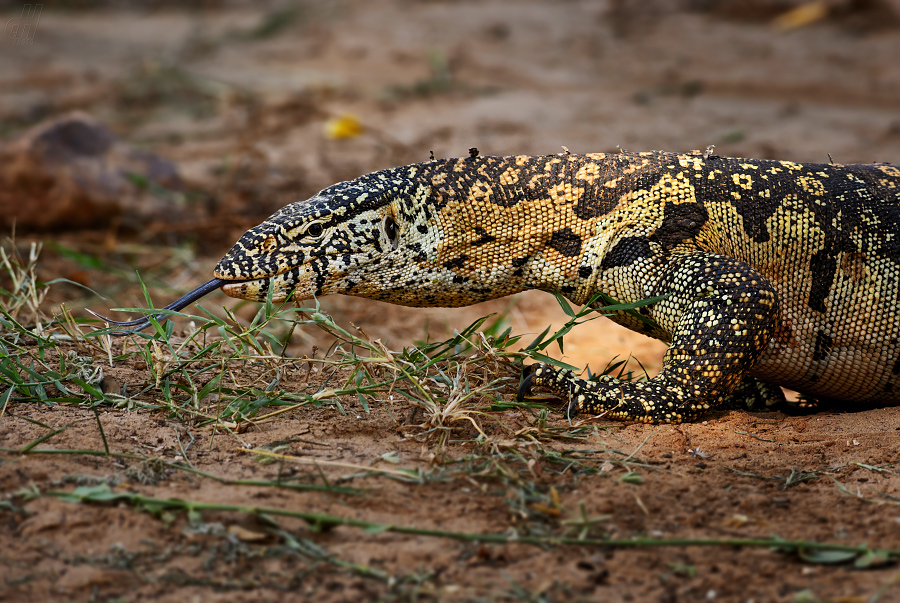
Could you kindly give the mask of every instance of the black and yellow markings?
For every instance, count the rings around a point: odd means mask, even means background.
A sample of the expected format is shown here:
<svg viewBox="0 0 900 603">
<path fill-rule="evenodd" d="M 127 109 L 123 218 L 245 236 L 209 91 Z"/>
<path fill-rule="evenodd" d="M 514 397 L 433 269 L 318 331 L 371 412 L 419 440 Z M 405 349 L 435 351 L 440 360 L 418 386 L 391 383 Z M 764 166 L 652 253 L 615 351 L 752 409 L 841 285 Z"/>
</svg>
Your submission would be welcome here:
<svg viewBox="0 0 900 603">
<path fill-rule="evenodd" d="M 606 413 L 609 417 L 656 422 L 688 421 L 721 404 L 740 383 L 751 383 L 750 375 L 817 395 L 854 400 L 900 400 L 895 384 L 900 365 L 900 170 L 894 165 L 838 165 L 727 158 L 701 153 L 643 153 L 493 157 L 479 156 L 432 161 L 378 172 L 327 188 L 307 202 L 291 204 L 246 233 L 216 268 L 217 278 L 244 282 L 227 293 L 251 299 L 263 299 L 268 277 L 280 272 L 276 287 L 296 286 L 303 295 L 347 292 L 409 305 L 464 305 L 530 288 L 556 290 L 581 303 L 599 289 L 624 302 L 667 293 L 670 297 L 641 311 L 650 324 L 623 313 L 614 320 L 671 343 L 660 375 L 643 383 L 625 384 L 607 377 L 591 383 L 539 364 L 524 379 L 522 393 L 543 387 L 569 401 L 572 412 Z M 389 214 L 399 234 L 387 245 L 383 228 Z M 303 238 L 311 223 L 319 221 L 324 229 L 320 239 Z"/>
</svg>

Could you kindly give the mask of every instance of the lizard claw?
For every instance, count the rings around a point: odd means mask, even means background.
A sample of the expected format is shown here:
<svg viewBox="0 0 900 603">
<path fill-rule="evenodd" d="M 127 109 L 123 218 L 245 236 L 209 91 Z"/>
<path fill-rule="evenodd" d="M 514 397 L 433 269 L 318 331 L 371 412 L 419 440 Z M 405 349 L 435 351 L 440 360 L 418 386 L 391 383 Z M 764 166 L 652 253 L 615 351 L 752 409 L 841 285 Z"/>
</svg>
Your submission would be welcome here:
<svg viewBox="0 0 900 603">
<path fill-rule="evenodd" d="M 520 402 L 524 401 L 525 397 L 530 394 L 533 386 L 533 383 L 539 364 L 534 364 L 524 367 L 522 377 L 516 396 L 516 401 Z"/>
</svg>

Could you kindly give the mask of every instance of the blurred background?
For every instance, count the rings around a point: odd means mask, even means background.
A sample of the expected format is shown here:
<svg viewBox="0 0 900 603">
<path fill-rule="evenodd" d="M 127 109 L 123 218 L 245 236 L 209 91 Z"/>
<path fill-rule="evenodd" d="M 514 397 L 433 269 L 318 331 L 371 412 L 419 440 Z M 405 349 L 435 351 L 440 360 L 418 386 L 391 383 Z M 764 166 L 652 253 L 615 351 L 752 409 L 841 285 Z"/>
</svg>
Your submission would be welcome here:
<svg viewBox="0 0 900 603">
<path fill-rule="evenodd" d="M 54 285 L 47 300 L 85 316 L 83 310 L 146 305 L 134 270 L 139 270 L 158 307 L 208 279 L 217 260 L 244 231 L 287 203 L 304 199 L 328 185 L 378 169 L 440 157 L 465 155 L 470 146 L 494 155 L 630 150 L 689 151 L 715 145 L 716 154 L 813 162 L 900 162 L 900 0 L 573 0 L 556 2 L 483 0 L 404 0 L 253 2 L 208 0 L 203 2 L 0 2 L 0 224 L 18 248 L 43 241 L 40 276 L 47 281 L 60 277 L 92 287 L 106 300 L 66 282 Z M 537 332 L 566 318 L 549 295 L 533 292 L 463 310 L 402 309 L 360 299 L 326 298 L 321 303 L 340 322 L 352 321 L 394 347 L 460 327 L 489 312 L 504 313 L 516 332 Z M 633 353 L 654 373 L 664 347 L 600 320 L 567 336 L 567 359 L 600 370 L 611 357 Z M 214 312 L 238 303 L 217 292 L 200 303 Z M 294 335 L 298 355 L 320 341 L 314 332 Z M 251 303 L 237 310 L 249 317 L 257 310 Z"/>
</svg>

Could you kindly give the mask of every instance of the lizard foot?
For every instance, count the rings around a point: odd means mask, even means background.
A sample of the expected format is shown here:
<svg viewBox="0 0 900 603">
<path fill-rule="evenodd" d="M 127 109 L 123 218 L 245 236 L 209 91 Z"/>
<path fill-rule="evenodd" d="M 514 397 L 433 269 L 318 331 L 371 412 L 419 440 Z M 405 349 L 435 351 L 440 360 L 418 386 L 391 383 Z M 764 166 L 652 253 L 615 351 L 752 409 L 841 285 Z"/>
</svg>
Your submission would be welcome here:
<svg viewBox="0 0 900 603">
<path fill-rule="evenodd" d="M 681 387 L 660 379 L 637 382 L 621 382 L 609 376 L 600 376 L 596 382 L 579 378 L 575 372 L 565 369 L 558 369 L 544 363 L 538 363 L 525 368 L 517 394 L 517 400 L 521 401 L 538 393 L 556 396 L 567 404 L 567 416 L 571 418 L 576 415 L 587 413 L 619 419 L 651 423 L 679 423 L 685 420 L 690 420 L 709 409 L 709 405 L 701 401 L 694 403 L 687 399 Z"/>
<path fill-rule="evenodd" d="M 564 393 L 547 386 L 555 382 L 557 370 L 546 364 L 538 363 L 524 367 L 520 384 L 517 391 L 516 400 L 521 403 L 526 397 L 530 396 L 535 388 L 549 389 L 550 393 L 559 394 Z M 565 393 L 569 393 L 567 387 Z"/>
<path fill-rule="evenodd" d="M 747 374 L 738 384 L 731 394 L 724 399 L 719 408 L 757 411 L 780 410 L 786 403 L 784 394 L 780 387 L 751 376 Z"/>
<path fill-rule="evenodd" d="M 527 365 L 523 368 L 520 383 L 516 395 L 516 402 L 522 402 L 531 393 L 532 385 L 533 387 L 534 374 L 538 365 Z"/>
</svg>

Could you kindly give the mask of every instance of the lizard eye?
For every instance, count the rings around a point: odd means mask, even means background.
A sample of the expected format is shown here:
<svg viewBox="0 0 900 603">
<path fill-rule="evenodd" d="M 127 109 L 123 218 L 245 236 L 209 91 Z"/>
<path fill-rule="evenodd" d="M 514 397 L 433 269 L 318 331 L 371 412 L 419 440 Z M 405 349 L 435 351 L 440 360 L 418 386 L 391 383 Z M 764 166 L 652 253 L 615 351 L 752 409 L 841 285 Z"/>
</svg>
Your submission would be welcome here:
<svg viewBox="0 0 900 603">
<path fill-rule="evenodd" d="M 318 223 L 314 223 L 309 226 L 306 232 L 307 236 L 315 238 L 320 236 L 323 234 L 324 230 L 323 226 Z"/>
<path fill-rule="evenodd" d="M 390 216 L 386 216 L 384 219 L 383 226 L 384 231 L 390 242 L 392 246 L 396 247 L 397 241 L 397 233 L 396 224 L 394 218 Z"/>
</svg>

